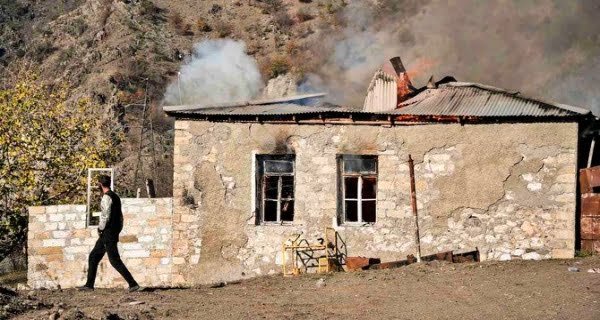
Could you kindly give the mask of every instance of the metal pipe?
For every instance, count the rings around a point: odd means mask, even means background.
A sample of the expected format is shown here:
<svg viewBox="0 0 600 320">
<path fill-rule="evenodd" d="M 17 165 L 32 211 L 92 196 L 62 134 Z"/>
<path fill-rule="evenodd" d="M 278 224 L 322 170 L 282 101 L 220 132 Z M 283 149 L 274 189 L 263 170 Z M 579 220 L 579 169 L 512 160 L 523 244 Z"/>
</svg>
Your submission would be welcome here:
<svg viewBox="0 0 600 320">
<path fill-rule="evenodd" d="M 593 153 L 594 153 L 595 143 L 596 138 L 595 136 L 592 140 L 589 152 L 587 164 L 587 168 L 590 168 L 592 163 Z"/>
<path fill-rule="evenodd" d="M 421 262 L 421 252 L 420 239 L 418 219 L 418 215 L 416 193 L 415 181 L 414 168 L 414 161 L 409 153 L 408 160 L 410 176 L 410 184 L 411 200 L 411 204 L 415 221 L 415 245 L 417 250 L 416 254 L 417 262 Z"/>
</svg>

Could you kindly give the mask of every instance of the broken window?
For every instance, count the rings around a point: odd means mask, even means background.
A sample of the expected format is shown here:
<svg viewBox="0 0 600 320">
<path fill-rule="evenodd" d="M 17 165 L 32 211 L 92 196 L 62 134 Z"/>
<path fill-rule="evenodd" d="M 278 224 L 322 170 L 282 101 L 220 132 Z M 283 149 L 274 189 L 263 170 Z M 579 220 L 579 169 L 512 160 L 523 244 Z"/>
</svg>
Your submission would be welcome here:
<svg viewBox="0 0 600 320">
<path fill-rule="evenodd" d="M 264 223 L 279 223 L 292 222 L 294 215 L 294 167 L 295 155 L 257 155 L 257 187 L 256 189 L 258 194 L 257 201 L 258 207 L 257 224 Z"/>
<path fill-rule="evenodd" d="M 358 223 L 376 223 L 377 165 L 377 156 L 365 155 L 341 155 L 337 157 L 340 175 L 340 211 L 341 222 Z"/>
</svg>

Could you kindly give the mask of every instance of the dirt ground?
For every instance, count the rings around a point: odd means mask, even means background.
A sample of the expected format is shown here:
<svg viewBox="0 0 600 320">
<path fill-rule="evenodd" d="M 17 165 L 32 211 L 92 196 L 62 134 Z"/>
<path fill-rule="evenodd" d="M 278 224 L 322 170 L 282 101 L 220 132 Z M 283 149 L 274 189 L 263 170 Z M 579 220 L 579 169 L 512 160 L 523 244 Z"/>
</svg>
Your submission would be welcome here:
<svg viewBox="0 0 600 320">
<path fill-rule="evenodd" d="M 23 313 L 15 319 L 49 319 L 53 314 L 72 319 L 304 319 L 312 318 L 325 319 L 512 319 L 600 319 L 600 273 L 589 273 L 587 269 L 600 267 L 600 256 L 569 260 L 525 261 L 451 264 L 436 262 L 393 269 L 319 275 L 309 275 L 293 278 L 278 276 L 263 277 L 215 288 L 209 286 L 187 289 L 172 289 L 128 294 L 125 290 L 99 289 L 93 292 L 79 292 L 72 290 L 23 292 L 19 294 L 55 307 Z M 568 271 L 568 267 L 578 267 L 579 272 Z"/>
</svg>

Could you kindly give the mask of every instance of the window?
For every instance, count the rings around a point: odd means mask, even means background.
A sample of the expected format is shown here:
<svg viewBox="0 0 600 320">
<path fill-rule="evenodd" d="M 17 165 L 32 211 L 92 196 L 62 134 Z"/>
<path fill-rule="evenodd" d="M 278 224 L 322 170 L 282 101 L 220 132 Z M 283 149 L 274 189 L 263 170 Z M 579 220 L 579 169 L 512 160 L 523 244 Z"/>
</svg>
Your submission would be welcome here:
<svg viewBox="0 0 600 320">
<path fill-rule="evenodd" d="M 363 155 L 339 155 L 338 162 L 340 181 L 339 195 L 340 201 L 340 223 L 376 223 L 377 167 L 377 156 Z"/>
<path fill-rule="evenodd" d="M 257 155 L 257 224 L 266 223 L 277 223 L 282 224 L 288 222 L 292 222 L 294 217 L 294 173 L 295 155 Z"/>
</svg>

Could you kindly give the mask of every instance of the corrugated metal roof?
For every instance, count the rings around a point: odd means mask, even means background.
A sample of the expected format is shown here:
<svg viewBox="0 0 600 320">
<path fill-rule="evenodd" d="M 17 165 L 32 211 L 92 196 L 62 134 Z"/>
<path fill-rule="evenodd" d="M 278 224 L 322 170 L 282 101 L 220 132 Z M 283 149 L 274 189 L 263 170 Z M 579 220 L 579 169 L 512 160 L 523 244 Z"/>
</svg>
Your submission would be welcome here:
<svg viewBox="0 0 600 320">
<path fill-rule="evenodd" d="M 497 118 L 502 117 L 570 117 L 592 114 L 589 110 L 583 108 L 554 103 L 523 96 L 518 93 L 479 84 L 459 82 L 444 83 L 437 88 L 427 88 L 412 98 L 401 103 L 400 108 L 388 111 L 372 112 L 346 108 L 325 103 L 314 103 L 310 105 L 299 104 L 308 99 L 323 97 L 323 94 L 307 95 L 268 100 L 258 100 L 239 103 L 232 103 L 206 107 L 194 106 L 185 106 L 163 107 L 164 111 L 173 116 L 187 117 L 195 115 L 204 116 L 282 116 L 330 113 L 369 115 L 444 116 Z"/>
<path fill-rule="evenodd" d="M 521 116 L 534 117 L 540 117 L 549 116 L 553 117 L 582 115 L 589 114 L 590 110 L 582 108 L 544 101 L 539 99 L 522 96 L 518 93 L 479 84 L 459 82 L 451 82 L 434 89 L 426 89 L 414 97 L 399 104 L 400 108 L 390 112 L 394 114 L 438 116 L 465 116 L 488 117 L 517 117 Z"/>
<path fill-rule="evenodd" d="M 187 112 L 194 111 L 199 113 L 197 114 L 202 114 L 208 110 L 213 110 L 231 108 L 237 108 L 260 105 L 268 105 L 292 103 L 296 105 L 302 105 L 304 101 L 318 100 L 326 95 L 326 93 L 314 93 L 310 94 L 306 94 L 272 99 L 261 99 L 244 101 L 230 102 L 202 106 L 198 105 L 165 106 L 164 106 L 162 111 L 176 113 L 184 111 Z"/>
<path fill-rule="evenodd" d="M 337 112 L 348 111 L 340 107 L 333 105 L 327 105 L 307 106 L 290 103 L 275 103 L 277 104 L 255 105 L 223 107 L 204 108 L 200 109 L 168 112 L 177 115 L 191 115 L 238 116 L 250 116 L 273 115 L 285 115 L 308 114 L 316 114 L 328 112 Z"/>
</svg>

